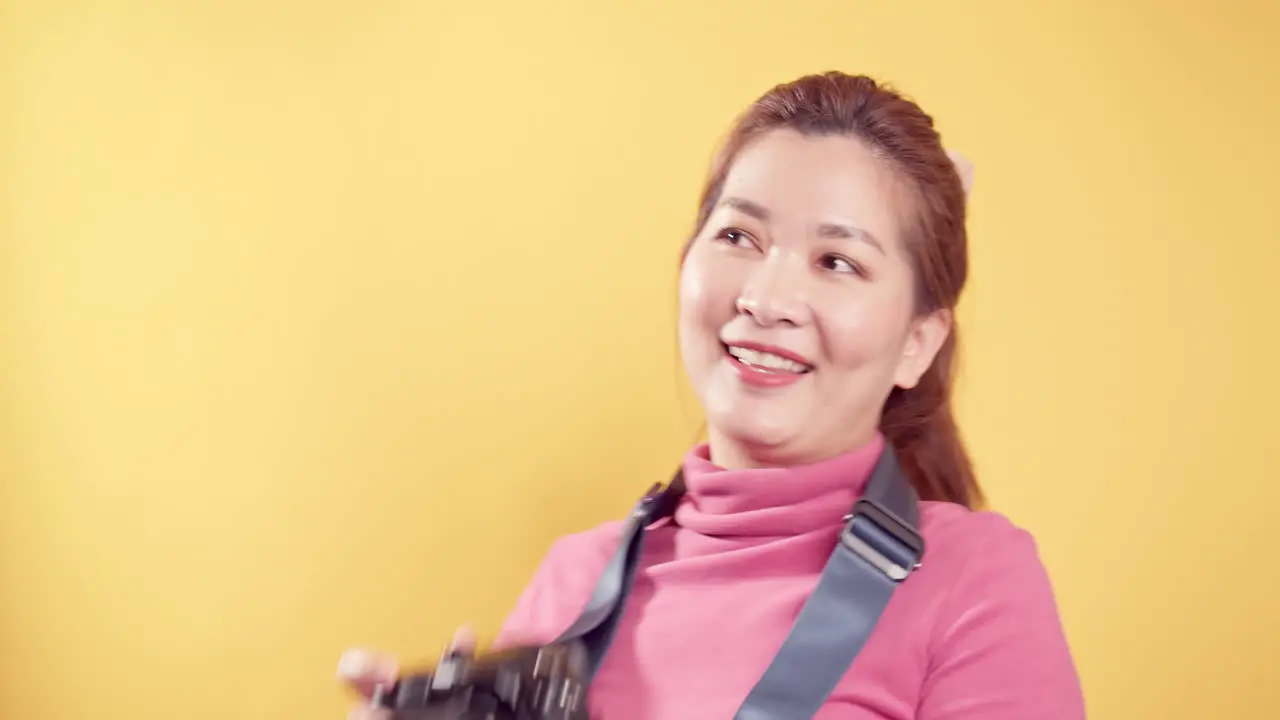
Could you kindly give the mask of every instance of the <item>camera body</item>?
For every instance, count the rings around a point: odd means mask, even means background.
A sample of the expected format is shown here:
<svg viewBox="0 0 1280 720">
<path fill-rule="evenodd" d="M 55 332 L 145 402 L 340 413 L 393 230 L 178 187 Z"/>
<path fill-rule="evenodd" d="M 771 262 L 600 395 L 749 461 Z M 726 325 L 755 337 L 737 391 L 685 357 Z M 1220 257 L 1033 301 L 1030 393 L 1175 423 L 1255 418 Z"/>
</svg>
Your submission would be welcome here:
<svg viewBox="0 0 1280 720">
<path fill-rule="evenodd" d="M 580 643 L 574 641 L 539 647 L 515 648 L 476 656 L 468 653 L 450 652 L 432 669 L 402 676 L 394 685 L 377 687 L 370 700 L 373 705 L 391 710 L 393 720 L 588 720 L 586 700 L 587 655 Z"/>
</svg>

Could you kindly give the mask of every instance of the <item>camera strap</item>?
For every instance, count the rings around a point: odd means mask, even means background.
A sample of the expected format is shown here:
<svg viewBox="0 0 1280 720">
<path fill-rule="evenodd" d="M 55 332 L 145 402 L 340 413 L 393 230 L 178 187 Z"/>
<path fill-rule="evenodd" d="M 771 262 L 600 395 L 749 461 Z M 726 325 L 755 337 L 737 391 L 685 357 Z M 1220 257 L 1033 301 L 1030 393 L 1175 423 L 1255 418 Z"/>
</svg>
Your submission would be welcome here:
<svg viewBox="0 0 1280 720">
<path fill-rule="evenodd" d="M 892 446 L 886 443 L 863 493 L 845 519 L 834 550 L 778 653 L 735 715 L 734 720 L 790 720 L 813 716 L 822 706 L 868 640 L 880 616 L 896 589 L 921 562 L 925 544 L 919 532 L 918 498 L 901 467 Z M 638 502 L 623 527 L 622 542 L 604 570 L 579 618 L 560 636 L 560 641 L 578 640 L 587 648 L 592 676 L 602 662 L 612 640 L 634 578 L 647 526 L 672 515 L 685 491 L 682 471 L 666 486 L 656 485 Z"/>
</svg>

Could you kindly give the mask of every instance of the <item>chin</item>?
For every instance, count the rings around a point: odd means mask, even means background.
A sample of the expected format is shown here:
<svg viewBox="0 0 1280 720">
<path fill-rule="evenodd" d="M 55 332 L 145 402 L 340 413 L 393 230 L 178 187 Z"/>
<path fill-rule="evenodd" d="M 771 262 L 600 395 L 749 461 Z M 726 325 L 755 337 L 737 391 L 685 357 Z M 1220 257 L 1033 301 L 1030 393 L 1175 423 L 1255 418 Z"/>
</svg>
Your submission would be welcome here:
<svg viewBox="0 0 1280 720">
<path fill-rule="evenodd" d="M 803 398 L 795 396 L 794 389 L 761 393 L 752 388 L 744 387 L 730 369 L 721 367 L 710 374 L 701 398 L 708 425 L 724 437 L 738 443 L 769 447 L 786 443 L 804 428 L 805 423 L 797 423 L 794 419 L 812 416 L 810 412 L 798 412 L 797 401 L 803 407 Z"/>
<path fill-rule="evenodd" d="M 709 414 L 707 419 L 709 427 L 723 438 L 744 449 L 750 449 L 753 454 L 772 456 L 782 449 L 792 445 L 800 429 L 779 423 L 776 418 L 761 417 L 757 414 L 731 411 Z"/>
</svg>

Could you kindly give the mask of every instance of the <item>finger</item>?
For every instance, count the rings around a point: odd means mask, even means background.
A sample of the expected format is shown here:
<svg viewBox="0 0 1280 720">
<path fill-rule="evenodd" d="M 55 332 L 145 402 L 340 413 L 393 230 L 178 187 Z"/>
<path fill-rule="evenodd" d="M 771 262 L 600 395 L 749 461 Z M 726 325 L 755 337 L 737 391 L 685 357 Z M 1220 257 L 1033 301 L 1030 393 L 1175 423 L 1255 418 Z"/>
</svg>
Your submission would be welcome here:
<svg viewBox="0 0 1280 720">
<path fill-rule="evenodd" d="M 356 648 L 344 652 L 338 663 L 337 676 L 352 687 L 363 696 L 369 697 L 377 685 L 394 683 L 399 670 L 395 659 L 391 656 L 363 649 Z"/>
<path fill-rule="evenodd" d="M 469 653 L 475 650 L 477 643 L 477 638 L 473 629 L 468 625 L 463 625 L 456 630 L 449 646 L 449 652 Z"/>
<path fill-rule="evenodd" d="M 355 706 L 350 711 L 348 715 L 348 720 L 388 720 L 392 717 L 390 709 L 380 708 L 365 706 Z"/>
</svg>

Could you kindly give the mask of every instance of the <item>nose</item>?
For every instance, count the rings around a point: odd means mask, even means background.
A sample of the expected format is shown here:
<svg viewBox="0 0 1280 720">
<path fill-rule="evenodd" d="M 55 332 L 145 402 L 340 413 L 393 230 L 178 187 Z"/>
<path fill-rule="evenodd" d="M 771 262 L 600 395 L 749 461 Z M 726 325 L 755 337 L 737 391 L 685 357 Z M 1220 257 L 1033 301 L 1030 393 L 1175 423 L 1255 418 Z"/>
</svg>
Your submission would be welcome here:
<svg viewBox="0 0 1280 720">
<path fill-rule="evenodd" d="M 804 289 L 805 280 L 803 264 L 776 250 L 756 265 L 746 279 L 736 301 L 736 308 L 739 313 L 749 315 L 761 326 L 788 325 L 799 325 L 803 323 L 807 310 Z"/>
</svg>

